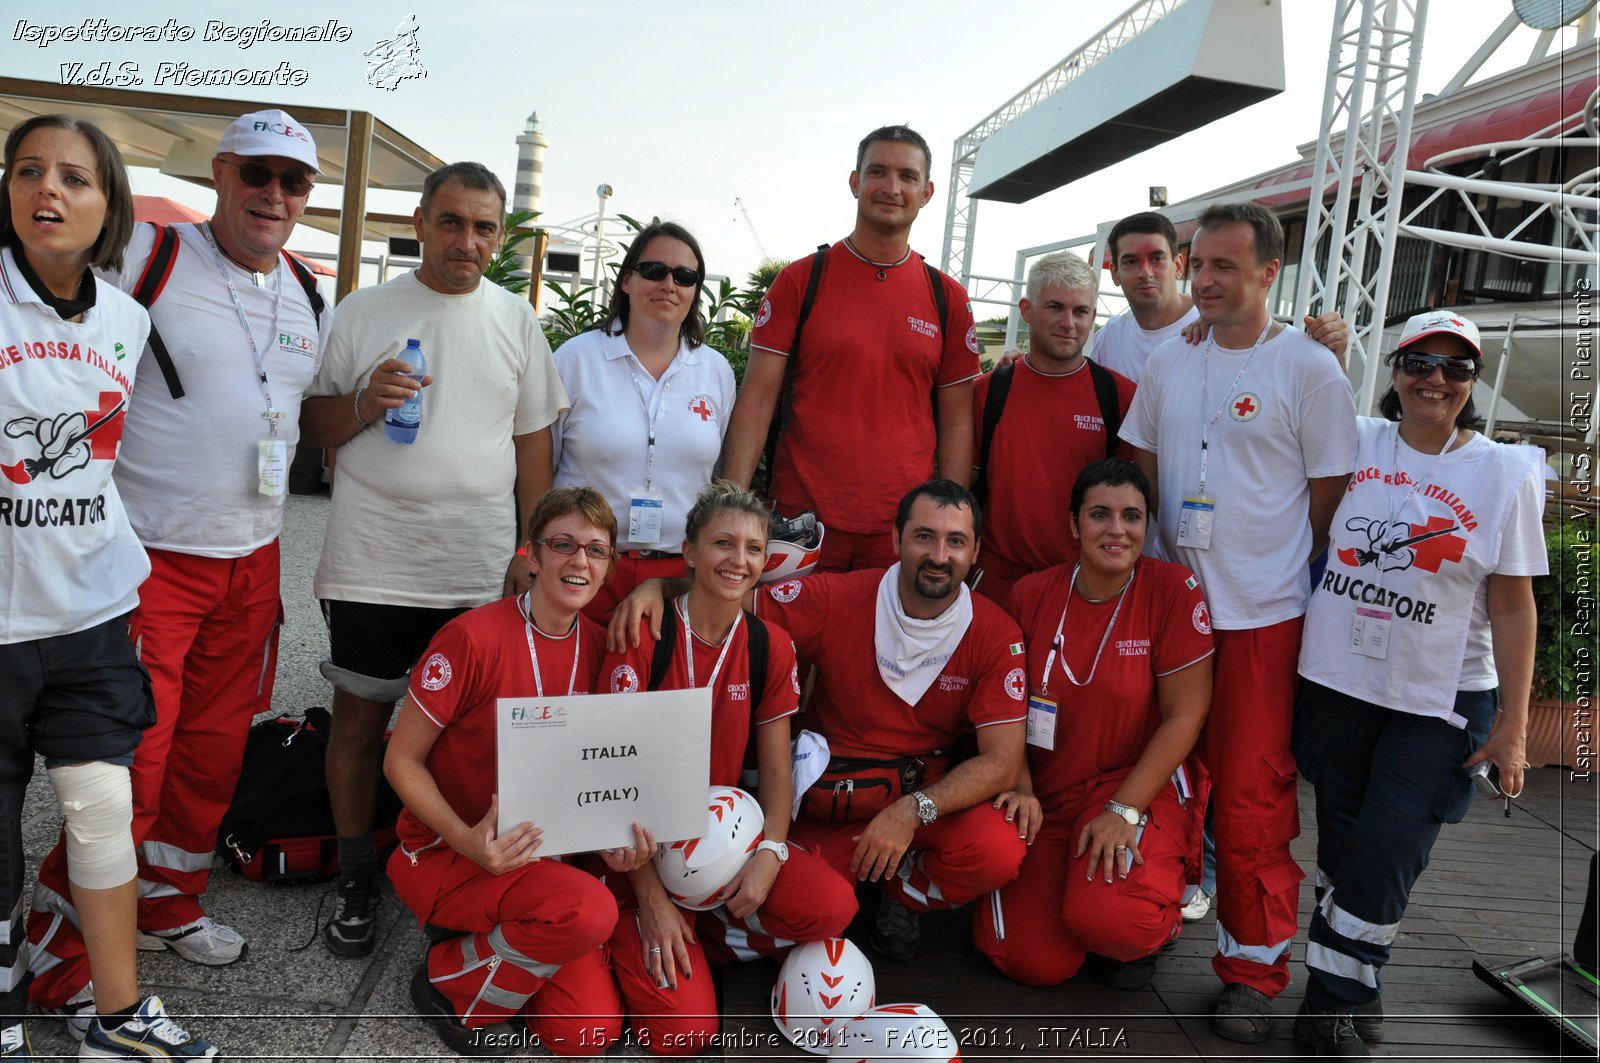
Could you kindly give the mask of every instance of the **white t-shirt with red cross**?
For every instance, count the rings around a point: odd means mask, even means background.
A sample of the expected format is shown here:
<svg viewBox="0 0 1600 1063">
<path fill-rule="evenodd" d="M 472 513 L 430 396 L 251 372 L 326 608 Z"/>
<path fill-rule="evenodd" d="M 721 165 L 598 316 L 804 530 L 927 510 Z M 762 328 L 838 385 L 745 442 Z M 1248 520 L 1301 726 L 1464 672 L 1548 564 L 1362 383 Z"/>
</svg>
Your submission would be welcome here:
<svg viewBox="0 0 1600 1063">
<path fill-rule="evenodd" d="M 1498 684 L 1487 612 L 1488 576 L 1537 576 L 1549 572 L 1542 526 L 1544 462 L 1540 451 L 1492 443 L 1479 434 L 1445 455 L 1419 453 L 1398 438 L 1398 424 L 1379 418 L 1360 418 L 1357 471 L 1333 519 L 1328 563 L 1308 608 L 1299 666 L 1300 675 L 1356 698 L 1399 711 L 1439 717 L 1459 727 L 1466 722 L 1453 712 L 1456 692 L 1490 690 Z M 1366 624 L 1387 620 L 1388 648 L 1382 659 L 1350 649 L 1358 614 Z"/>
<path fill-rule="evenodd" d="M 1115 773 L 1127 774 L 1142 756 L 1161 721 L 1158 680 L 1209 657 L 1214 652 L 1210 621 L 1198 580 L 1183 567 L 1146 557 L 1140 560 L 1124 595 L 1092 604 L 1074 592 L 1068 601 L 1075 565 L 1062 565 L 1026 577 L 1013 588 L 1006 608 L 1026 633 L 1029 693 L 1056 705 L 1053 738 L 1048 744 L 1029 743 L 1027 751 L 1034 792 L 1048 811 L 1060 811 Z M 1052 656 L 1059 627 L 1063 642 Z"/>
<path fill-rule="evenodd" d="M 0 573 L 0 646 L 81 631 L 132 610 L 138 604 L 138 588 L 150 571 L 150 563 L 130 524 L 112 476 L 124 432 L 125 416 L 150 324 L 142 308 L 108 283 L 95 280 L 95 302 L 78 322 L 65 321 L 39 297 L 17 267 L 14 248 L 0 248 Z"/>
<path fill-rule="evenodd" d="M 1163 343 L 1152 355 L 1120 435 L 1132 445 L 1157 454 L 1159 473 L 1159 529 L 1165 556 L 1197 573 L 1204 588 L 1216 628 L 1223 630 L 1262 628 L 1303 615 L 1310 589 L 1308 565 L 1312 541 L 1309 479 L 1345 475 L 1354 469 L 1356 450 L 1355 408 L 1350 386 L 1326 349 L 1295 328 L 1286 327 L 1254 350 L 1231 350 L 1209 343 L 1197 349 L 1180 338 Z M 1209 550 L 1177 544 L 1179 520 L 1187 497 L 1207 497 L 1215 503 Z M 1201 490 L 1202 440 L 1208 436 L 1206 484 Z"/>
<path fill-rule="evenodd" d="M 425 716 L 443 730 L 426 757 L 426 766 L 452 810 L 467 824 L 478 824 L 487 813 L 497 785 L 497 725 L 495 709 L 498 699 L 593 693 L 605 646 L 605 631 L 581 615 L 574 630 L 556 637 L 527 622 L 523 596 L 501 599 L 463 614 L 442 627 L 411 673 L 408 694 Z M 408 846 L 434 841 L 438 834 L 407 810 L 401 814 L 397 833 Z"/>
<path fill-rule="evenodd" d="M 773 622 L 765 622 L 768 636 L 768 658 L 765 683 L 757 708 L 752 694 L 747 617 L 741 617 L 728 641 L 713 644 L 692 633 L 685 639 L 682 598 L 670 604 L 663 622 L 677 625 L 675 649 L 659 688 L 666 691 L 713 685 L 710 772 L 710 786 L 737 786 L 752 729 L 797 713 L 800 690 L 793 642 L 786 631 Z M 622 652 L 607 653 L 601 670 L 602 680 L 611 693 L 630 693 L 647 689 L 657 643 L 647 625 L 641 625 L 639 646 Z M 690 652 L 693 660 L 693 684 L 690 675 Z"/>
<path fill-rule="evenodd" d="M 881 268 L 863 259 L 843 241 L 829 247 L 815 301 L 802 329 L 799 354 L 792 367 L 792 414 L 777 448 L 772 483 L 772 499 L 786 515 L 812 508 L 826 526 L 856 533 L 887 531 L 904 492 L 932 476 L 935 455 L 934 391 L 975 378 L 979 373 L 975 326 L 967 293 L 953 278 L 939 272 L 948 310 L 942 334 L 932 285 L 921 255 L 911 254 L 900 264 Z M 792 262 L 775 280 L 757 312 L 751 346 L 788 358 L 815 255 Z"/>
<path fill-rule="evenodd" d="M 772 585 L 758 598 L 759 614 L 776 619 L 794 638 L 798 653 L 817 666 L 817 679 L 807 711 L 815 729 L 826 737 L 833 754 L 885 757 L 947 753 L 957 739 L 982 727 L 1025 721 L 1027 684 L 1021 631 L 999 606 L 980 596 L 972 595 L 973 620 L 935 681 L 914 705 L 908 705 L 882 681 L 877 662 L 874 635 L 876 601 L 884 570 L 864 570 L 841 574 L 821 573 Z"/>
</svg>

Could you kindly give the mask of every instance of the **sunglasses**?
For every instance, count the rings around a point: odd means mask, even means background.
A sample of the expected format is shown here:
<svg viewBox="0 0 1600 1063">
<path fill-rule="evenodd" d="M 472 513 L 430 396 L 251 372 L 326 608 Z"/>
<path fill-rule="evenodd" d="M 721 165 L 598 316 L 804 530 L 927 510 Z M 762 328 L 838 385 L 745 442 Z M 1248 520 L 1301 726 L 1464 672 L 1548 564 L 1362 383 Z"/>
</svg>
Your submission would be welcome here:
<svg viewBox="0 0 1600 1063">
<path fill-rule="evenodd" d="M 654 282 L 661 281 L 670 274 L 675 284 L 679 287 L 689 288 L 698 285 L 701 279 L 701 273 L 686 267 L 669 267 L 663 262 L 651 260 L 638 263 L 635 270 L 644 280 Z"/>
<path fill-rule="evenodd" d="M 1435 367 L 1441 367 L 1445 381 L 1455 383 L 1464 383 L 1474 379 L 1479 374 L 1479 364 L 1476 360 L 1429 354 L 1406 354 L 1399 360 L 1399 368 L 1409 376 L 1416 378 L 1430 377 Z"/>
<path fill-rule="evenodd" d="M 578 543 L 574 538 L 562 536 L 534 539 L 535 545 L 547 546 L 558 554 L 569 557 L 578 553 L 580 549 L 590 558 L 598 560 L 612 559 L 616 552 L 610 545 L 600 542 Z"/>
<path fill-rule="evenodd" d="M 219 157 L 218 161 L 236 168 L 240 171 L 241 179 L 246 186 L 253 188 L 266 188 L 276 177 L 284 194 L 296 197 L 307 195 L 313 186 L 312 178 L 304 172 L 298 171 L 275 172 L 264 164 L 252 162 L 236 163 Z"/>
</svg>

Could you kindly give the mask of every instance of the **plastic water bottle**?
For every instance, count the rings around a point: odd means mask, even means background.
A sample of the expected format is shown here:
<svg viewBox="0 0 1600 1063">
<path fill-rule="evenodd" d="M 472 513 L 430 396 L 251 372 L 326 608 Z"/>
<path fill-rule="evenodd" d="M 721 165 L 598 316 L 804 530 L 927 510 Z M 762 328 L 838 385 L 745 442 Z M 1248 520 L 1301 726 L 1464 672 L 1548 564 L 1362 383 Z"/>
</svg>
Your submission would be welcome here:
<svg viewBox="0 0 1600 1063">
<path fill-rule="evenodd" d="M 422 390 L 418 389 L 397 408 L 388 409 L 385 418 L 385 434 L 390 441 L 408 445 L 413 443 L 420 427 L 422 412 Z M 427 371 L 426 361 L 418 339 L 411 338 L 399 358 L 408 364 L 410 372 L 404 375 L 420 384 Z"/>
</svg>

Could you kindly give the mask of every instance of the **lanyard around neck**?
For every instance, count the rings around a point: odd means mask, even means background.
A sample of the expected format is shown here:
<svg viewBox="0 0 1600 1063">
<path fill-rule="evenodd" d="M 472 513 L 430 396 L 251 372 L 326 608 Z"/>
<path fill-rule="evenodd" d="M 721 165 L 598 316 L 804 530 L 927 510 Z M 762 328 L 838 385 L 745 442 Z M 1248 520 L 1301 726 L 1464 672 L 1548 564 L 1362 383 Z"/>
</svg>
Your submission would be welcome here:
<svg viewBox="0 0 1600 1063">
<path fill-rule="evenodd" d="M 222 253 L 208 222 L 203 228 L 214 263 L 228 290 L 255 365 L 266 408 L 264 417 L 268 424 L 270 435 L 276 436 L 279 416 L 274 409 L 265 359 L 256 341 L 248 318 L 237 290 L 230 276 Z M 271 328 L 269 340 L 277 336 L 282 302 L 284 268 L 281 264 L 274 270 L 275 292 Z"/>
<path fill-rule="evenodd" d="M 682 618 L 684 631 L 684 647 L 686 659 L 688 686 L 691 690 L 696 687 L 693 642 L 695 637 L 690 624 L 688 605 L 688 594 L 679 600 L 679 611 Z M 722 648 L 707 684 L 708 687 L 714 687 L 735 637 L 743 617 L 742 609 L 722 643 Z"/>
<path fill-rule="evenodd" d="M 544 697 L 544 693 L 532 618 L 531 590 L 519 601 L 525 624 L 525 635 L 535 682 L 536 694 L 540 698 Z M 575 683 L 581 651 L 581 640 L 574 641 L 572 668 L 566 693 L 570 696 L 575 692 Z M 560 641 L 575 636 L 580 622 L 575 618 L 572 626 L 567 634 L 559 637 Z"/>
<path fill-rule="evenodd" d="M 1115 626 L 1137 570 L 1131 572 L 1128 579 L 1116 596 L 1118 600 L 1101 640 L 1087 677 L 1081 681 L 1077 679 L 1066 659 L 1063 647 L 1064 622 L 1074 594 L 1076 581 L 1081 567 L 1081 562 L 1074 567 L 1067 595 L 1045 664 L 1041 681 L 1040 694 L 1048 694 L 1050 674 L 1055 662 L 1059 656 L 1063 671 L 1070 683 L 1078 687 L 1084 687 L 1092 683 L 1106 645 Z"/>
<path fill-rule="evenodd" d="M 1258 350 L 1271 331 L 1275 323 L 1270 314 L 1266 325 L 1250 349 L 1246 358 L 1224 397 L 1202 429 L 1199 489 L 1202 495 L 1207 484 L 1209 440 L 1211 431 L 1238 390 Z M 1209 335 L 1202 356 L 1202 411 L 1209 403 L 1209 356 L 1215 342 Z"/>
</svg>

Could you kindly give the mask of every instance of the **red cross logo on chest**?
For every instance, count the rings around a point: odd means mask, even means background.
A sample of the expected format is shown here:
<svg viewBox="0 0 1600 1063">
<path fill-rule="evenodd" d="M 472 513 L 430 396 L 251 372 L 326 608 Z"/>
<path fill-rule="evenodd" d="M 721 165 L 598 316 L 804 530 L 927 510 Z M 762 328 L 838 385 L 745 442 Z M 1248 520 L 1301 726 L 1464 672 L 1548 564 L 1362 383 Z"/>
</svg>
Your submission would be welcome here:
<svg viewBox="0 0 1600 1063">
<path fill-rule="evenodd" d="M 714 412 L 704 396 L 698 396 L 695 401 L 689 408 L 689 412 L 697 414 L 703 422 L 707 421 L 712 416 Z"/>
<path fill-rule="evenodd" d="M 1249 416 L 1255 411 L 1256 407 L 1253 400 L 1249 395 L 1234 404 L 1235 411 L 1241 419 Z"/>
<path fill-rule="evenodd" d="M 124 425 L 124 417 L 120 412 L 86 438 L 91 448 L 91 458 L 98 460 L 114 460 L 117 456 Z M 99 392 L 97 409 L 83 411 L 87 424 L 94 425 L 113 411 L 124 398 L 119 391 Z"/>
</svg>

